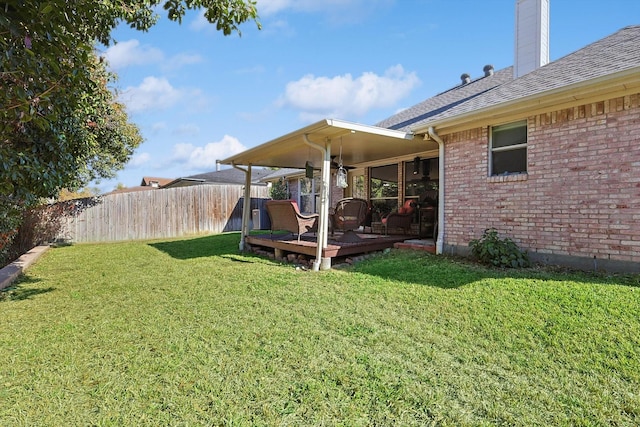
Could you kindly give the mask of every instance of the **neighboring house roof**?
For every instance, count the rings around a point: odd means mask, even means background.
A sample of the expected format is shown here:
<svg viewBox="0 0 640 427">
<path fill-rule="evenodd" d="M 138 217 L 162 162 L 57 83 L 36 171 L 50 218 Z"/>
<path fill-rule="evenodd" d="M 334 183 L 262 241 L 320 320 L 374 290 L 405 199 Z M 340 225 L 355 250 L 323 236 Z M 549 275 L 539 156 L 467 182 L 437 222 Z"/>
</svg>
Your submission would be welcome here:
<svg viewBox="0 0 640 427">
<path fill-rule="evenodd" d="M 601 80 L 612 78 L 619 73 L 627 73 L 636 74 L 636 85 L 640 85 L 640 26 L 628 26 L 613 34 L 535 70 L 516 79 L 512 79 L 512 66 L 496 72 L 493 76 L 483 77 L 465 85 L 461 85 L 428 99 L 377 124 L 379 126 L 404 130 L 416 130 L 429 124 L 473 114 L 486 109 L 502 105 L 514 104 L 529 98 L 549 95 L 556 91 L 567 90 L 571 87 L 589 83 L 597 83 Z"/>
<path fill-rule="evenodd" d="M 148 177 L 143 177 L 140 185 L 142 186 L 161 187 L 173 181 L 173 178 Z"/>
<path fill-rule="evenodd" d="M 178 178 L 163 186 L 163 188 L 171 188 L 194 185 L 207 184 L 228 184 L 245 185 L 245 174 L 243 171 L 233 168 L 226 169 Z M 264 185 L 261 180 L 263 176 L 264 176 L 274 171 L 269 169 L 259 168 L 252 168 L 252 174 L 251 179 L 252 185 Z"/>
<path fill-rule="evenodd" d="M 124 193 L 128 193 L 146 191 L 150 191 L 158 189 L 158 187 L 148 186 L 144 185 L 146 186 L 140 186 L 126 187 L 118 189 L 113 190 L 109 192 L 102 194 L 105 195 L 120 194 Z"/>
</svg>

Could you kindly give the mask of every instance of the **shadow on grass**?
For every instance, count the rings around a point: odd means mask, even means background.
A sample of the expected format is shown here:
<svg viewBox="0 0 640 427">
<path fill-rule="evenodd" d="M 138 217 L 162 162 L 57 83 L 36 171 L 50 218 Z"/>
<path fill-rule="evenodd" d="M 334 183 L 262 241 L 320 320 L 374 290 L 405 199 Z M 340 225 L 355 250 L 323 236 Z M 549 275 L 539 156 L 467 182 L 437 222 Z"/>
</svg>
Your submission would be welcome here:
<svg viewBox="0 0 640 427">
<path fill-rule="evenodd" d="M 546 281 L 577 281 L 590 284 L 617 285 L 623 286 L 640 287 L 640 274 L 609 274 L 598 272 L 587 272 L 552 266 L 539 266 L 523 269 L 500 269 L 486 267 L 465 258 L 427 254 L 410 251 L 392 251 L 391 253 L 354 265 L 353 271 L 380 277 L 387 280 L 404 282 L 447 289 L 455 289 L 485 279 L 524 279 Z"/>
<path fill-rule="evenodd" d="M 640 287 L 640 275 L 609 274 L 578 271 L 554 267 L 537 267 L 525 269 L 497 269 L 485 267 L 467 259 L 448 256 L 437 256 L 420 252 L 403 250 L 395 251 L 357 264 L 350 271 L 367 274 L 389 280 L 437 287 L 445 289 L 455 289 L 485 279 L 530 279 L 555 281 L 570 280 L 596 284 L 605 284 Z M 250 264 L 255 262 L 245 256 L 240 256 L 238 248 L 240 233 L 234 232 L 180 240 L 149 243 L 150 246 L 169 255 L 173 258 L 182 260 L 216 256 L 240 263 Z"/>
<path fill-rule="evenodd" d="M 165 253 L 174 258 L 183 260 L 204 257 L 231 255 L 237 254 L 240 234 L 236 233 L 227 233 L 187 239 L 163 242 L 158 242 L 150 243 L 149 246 Z"/>
<path fill-rule="evenodd" d="M 25 288 L 25 285 L 29 285 L 41 282 L 41 279 L 34 279 L 27 276 L 21 276 L 13 285 L 0 291 L 0 302 L 7 301 L 18 301 L 30 299 L 35 296 L 53 291 L 57 288 L 52 287 L 44 288 Z"/>
</svg>

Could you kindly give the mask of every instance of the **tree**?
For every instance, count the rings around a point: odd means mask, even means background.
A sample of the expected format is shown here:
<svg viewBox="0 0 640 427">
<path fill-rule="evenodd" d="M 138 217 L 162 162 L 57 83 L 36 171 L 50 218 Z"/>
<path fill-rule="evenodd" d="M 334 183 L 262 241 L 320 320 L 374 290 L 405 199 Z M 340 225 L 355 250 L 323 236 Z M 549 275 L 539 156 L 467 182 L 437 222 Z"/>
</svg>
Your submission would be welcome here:
<svg viewBox="0 0 640 427">
<path fill-rule="evenodd" d="M 87 187 L 82 188 L 75 191 L 71 191 L 65 188 L 61 189 L 57 197 L 57 201 L 62 202 L 66 201 L 93 197 L 99 195 L 99 189 Z"/>
<path fill-rule="evenodd" d="M 111 177 L 126 163 L 141 140 L 137 127 L 129 122 L 123 106 L 117 103 L 110 87 L 116 77 L 107 72 L 106 65 L 95 55 L 95 43 L 112 44 L 111 32 L 122 21 L 136 29 L 148 31 L 159 18 L 153 11 L 162 4 L 170 20 L 180 22 L 188 9 L 205 9 L 205 17 L 226 35 L 239 30 L 239 25 L 249 20 L 257 20 L 257 11 L 254 0 L 77 0 L 0 0 L 0 126 L 0 235 L 4 236 L 17 228 L 23 211 L 36 204 L 43 198 L 54 197 L 61 188 L 78 189 L 93 179 Z"/>
<path fill-rule="evenodd" d="M 284 178 L 281 178 L 276 181 L 272 183 L 269 193 L 271 198 L 275 200 L 282 200 L 290 198 L 290 194 L 288 190 L 288 185 Z"/>
</svg>

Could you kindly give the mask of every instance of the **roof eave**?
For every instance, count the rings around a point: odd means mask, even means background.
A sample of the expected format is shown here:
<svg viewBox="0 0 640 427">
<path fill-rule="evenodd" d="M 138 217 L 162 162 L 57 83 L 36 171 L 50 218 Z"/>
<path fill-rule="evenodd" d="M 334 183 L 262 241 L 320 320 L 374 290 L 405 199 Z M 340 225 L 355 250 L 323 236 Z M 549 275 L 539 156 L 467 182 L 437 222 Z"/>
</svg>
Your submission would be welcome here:
<svg viewBox="0 0 640 427">
<path fill-rule="evenodd" d="M 335 119 L 324 119 L 294 131 L 220 161 L 221 164 L 279 167 L 299 168 L 299 165 L 291 164 L 281 164 L 277 165 L 266 162 L 260 163 L 266 153 L 285 152 L 292 150 L 292 144 L 300 145 L 305 135 L 315 142 L 322 142 L 318 139 L 335 139 L 352 134 L 368 134 L 388 138 L 409 140 L 413 139 L 413 133 L 351 122 Z M 304 151 L 308 152 L 308 146 L 304 145 Z"/>
<path fill-rule="evenodd" d="M 453 117 L 433 120 L 410 129 L 416 135 L 427 133 L 430 126 L 436 129 L 441 133 L 448 133 L 460 131 L 475 127 L 480 123 L 500 124 L 512 120 L 542 113 L 551 109 L 557 110 L 564 109 L 608 98 L 623 96 L 635 93 L 640 89 L 640 65 L 620 72 L 542 92 L 464 113 Z M 637 78 L 629 80 L 629 76 Z"/>
</svg>

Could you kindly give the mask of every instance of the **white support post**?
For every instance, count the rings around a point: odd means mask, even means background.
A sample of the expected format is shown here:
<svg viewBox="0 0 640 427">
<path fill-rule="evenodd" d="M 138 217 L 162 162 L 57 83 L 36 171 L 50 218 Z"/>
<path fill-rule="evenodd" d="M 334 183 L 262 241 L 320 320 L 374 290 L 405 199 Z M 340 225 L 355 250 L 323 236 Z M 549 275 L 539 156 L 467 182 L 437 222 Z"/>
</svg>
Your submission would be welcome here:
<svg viewBox="0 0 640 427">
<path fill-rule="evenodd" d="M 327 248 L 328 236 L 328 222 L 329 202 L 328 197 L 330 186 L 331 145 L 331 141 L 327 139 L 324 146 L 314 142 L 310 141 L 306 133 L 304 139 L 305 143 L 318 150 L 323 154 L 323 159 L 321 173 L 321 193 L 320 200 L 319 219 L 317 235 L 316 259 L 313 265 L 313 271 L 324 270 L 330 269 L 331 260 L 322 258 L 323 251 Z"/>
<path fill-rule="evenodd" d="M 246 247 L 245 243 L 246 237 L 249 233 L 249 224 L 251 213 L 250 211 L 251 207 L 251 164 L 248 165 L 247 169 L 242 168 L 234 164 L 232 164 L 233 167 L 244 172 L 245 174 L 245 179 L 244 196 L 242 216 L 241 233 L 239 248 L 240 252 L 244 252 Z"/>
</svg>

